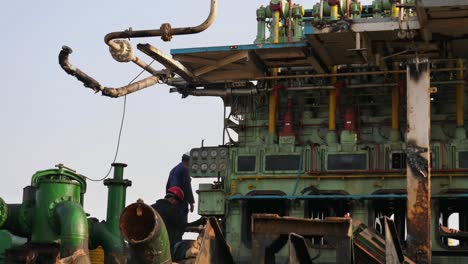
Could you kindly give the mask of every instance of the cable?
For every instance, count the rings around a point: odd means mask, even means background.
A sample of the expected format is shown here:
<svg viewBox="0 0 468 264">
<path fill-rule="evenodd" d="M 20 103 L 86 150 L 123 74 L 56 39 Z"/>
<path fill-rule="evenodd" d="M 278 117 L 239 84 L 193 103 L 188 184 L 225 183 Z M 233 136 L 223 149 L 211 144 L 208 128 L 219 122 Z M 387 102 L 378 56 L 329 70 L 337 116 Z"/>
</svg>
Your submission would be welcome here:
<svg viewBox="0 0 468 264">
<path fill-rule="evenodd" d="M 126 109 L 127 95 L 125 95 L 124 98 L 123 109 L 120 127 L 119 131 L 117 144 L 115 153 L 114 158 L 112 164 L 115 163 L 118 156 L 122 132 L 125 119 Z M 128 84 L 129 85 L 131 84 L 144 73 L 147 69 L 149 67 L 153 64 L 155 60 L 152 60 L 145 69 L 144 69 L 133 78 Z M 111 165 L 107 173 L 103 178 L 97 179 L 93 179 L 85 176 L 85 178 L 91 181 L 97 182 L 105 180 L 109 175 L 112 170 L 112 165 Z"/>
</svg>

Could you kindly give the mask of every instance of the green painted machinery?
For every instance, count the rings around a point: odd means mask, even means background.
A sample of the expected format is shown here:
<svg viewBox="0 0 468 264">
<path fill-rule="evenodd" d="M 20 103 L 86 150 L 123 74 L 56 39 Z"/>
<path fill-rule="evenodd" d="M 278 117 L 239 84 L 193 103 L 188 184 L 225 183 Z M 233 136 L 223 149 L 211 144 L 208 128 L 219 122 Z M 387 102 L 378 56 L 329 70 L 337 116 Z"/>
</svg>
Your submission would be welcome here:
<svg viewBox="0 0 468 264">
<path fill-rule="evenodd" d="M 67 263 L 71 260 L 75 263 L 91 263 L 88 252 L 100 246 L 104 251 L 104 263 L 164 263 L 159 260 L 171 261 L 167 232 L 160 216 L 150 207 L 140 202 L 139 206 L 145 206 L 148 215 L 145 219 L 154 223 L 152 226 L 146 225 L 138 231 L 151 234 L 151 241 L 144 243 L 144 249 L 138 249 L 130 250 L 128 245 L 134 246 L 135 242 L 134 236 L 126 243 L 120 229 L 129 230 L 136 224 L 126 220 L 121 221 L 120 217 L 125 208 L 126 196 L 126 188 L 131 185 L 131 181 L 123 178 L 123 169 L 128 165 L 121 163 L 114 163 L 114 177 L 105 180 L 104 185 L 108 186 L 108 206 L 106 221 L 100 221 L 94 217 L 87 218 L 83 208 L 84 195 L 86 191 L 86 184 L 85 177 L 60 164 L 57 168 L 37 172 L 32 177 L 31 185 L 24 188 L 23 204 L 8 204 L 0 198 L 0 263 L 55 263 L 58 258 Z M 148 252 L 158 252 L 159 258 L 137 261 L 137 257 Z"/>
<path fill-rule="evenodd" d="M 3 204 L 0 218 L 3 223 L 0 228 L 5 229 L 16 235 L 28 238 L 28 243 L 22 246 L 10 249 L 5 254 L 5 263 L 23 263 L 36 256 L 38 263 L 52 263 L 57 256 L 68 257 L 78 252 L 82 253 L 77 259 L 82 259 L 82 263 L 90 263 L 87 255 L 88 247 L 88 225 L 85 212 L 82 207 L 83 196 L 86 191 L 86 183 L 83 177 L 59 164 L 56 169 L 40 171 L 32 176 L 31 185 L 24 189 L 23 204 Z M 60 246 L 56 242 L 60 240 Z"/>
</svg>

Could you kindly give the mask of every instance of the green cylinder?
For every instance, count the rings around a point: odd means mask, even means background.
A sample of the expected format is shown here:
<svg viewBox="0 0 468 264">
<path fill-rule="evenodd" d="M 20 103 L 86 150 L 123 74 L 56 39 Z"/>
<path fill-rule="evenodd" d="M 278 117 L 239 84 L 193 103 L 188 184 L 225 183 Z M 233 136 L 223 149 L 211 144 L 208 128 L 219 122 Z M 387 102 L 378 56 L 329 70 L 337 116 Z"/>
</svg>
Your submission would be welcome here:
<svg viewBox="0 0 468 264">
<path fill-rule="evenodd" d="M 122 214 L 120 222 L 120 228 L 123 236 L 133 250 L 138 263 L 149 264 L 172 264 L 169 237 L 164 223 L 160 215 L 150 206 L 140 200 L 136 203 L 132 204 L 125 208 Z"/>
<path fill-rule="evenodd" d="M 266 12 L 264 7 L 259 7 L 261 8 L 257 9 L 257 36 L 254 42 L 256 44 L 260 44 L 265 43 L 265 39 L 266 21 L 265 23 L 266 17 Z"/>
<path fill-rule="evenodd" d="M 8 207 L 7 205 L 1 197 L 0 200 L 0 229 L 4 223 L 5 223 L 8 216 Z"/>
<path fill-rule="evenodd" d="M 32 233 L 31 242 L 36 243 L 51 243 L 55 242 L 57 238 L 57 234 L 55 229 L 56 223 L 53 218 L 53 213 L 56 206 L 60 203 L 66 201 L 74 202 L 80 205 L 80 185 L 64 178 L 60 179 L 42 178 L 38 184 L 36 194 L 36 202 L 34 214 L 34 219 L 32 227 Z"/>
<path fill-rule="evenodd" d="M 108 186 L 108 200 L 106 221 L 109 229 L 114 235 L 120 236 L 119 223 L 120 215 L 125 207 L 126 199 L 126 188 L 131 185 L 131 181 L 123 179 L 123 173 L 124 169 L 128 165 L 121 163 L 113 163 L 112 165 L 114 168 L 114 175 L 113 179 L 108 179 L 104 181 L 104 185 Z"/>
</svg>

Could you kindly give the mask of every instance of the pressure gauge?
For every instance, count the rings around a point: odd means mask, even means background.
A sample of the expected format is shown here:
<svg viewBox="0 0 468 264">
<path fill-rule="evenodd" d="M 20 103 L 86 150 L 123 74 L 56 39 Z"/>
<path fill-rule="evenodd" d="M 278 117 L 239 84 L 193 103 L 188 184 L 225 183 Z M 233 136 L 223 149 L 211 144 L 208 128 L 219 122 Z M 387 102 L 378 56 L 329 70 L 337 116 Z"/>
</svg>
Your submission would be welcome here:
<svg viewBox="0 0 468 264">
<path fill-rule="evenodd" d="M 193 164 L 191 168 L 193 171 L 197 171 L 199 169 L 199 165 L 197 164 Z"/>
<path fill-rule="evenodd" d="M 212 163 L 211 165 L 210 163 L 210 169 L 211 171 L 215 171 L 217 167 L 217 164 L 216 163 Z"/>
<path fill-rule="evenodd" d="M 199 155 L 200 155 L 198 151 L 194 150 L 196 151 L 194 151 L 191 153 L 191 157 L 195 159 L 199 157 Z"/>
<path fill-rule="evenodd" d="M 214 158 L 217 156 L 217 151 L 216 150 L 212 150 L 210 153 L 211 157 Z"/>
<path fill-rule="evenodd" d="M 226 165 L 223 163 L 222 162 L 219 166 L 219 170 L 224 171 L 226 169 Z"/>
<path fill-rule="evenodd" d="M 202 158 L 206 158 L 208 155 L 208 151 L 207 150 L 203 150 L 202 152 L 201 150 L 201 156 Z"/>
<path fill-rule="evenodd" d="M 206 171 L 208 169 L 208 165 L 206 163 L 202 163 L 204 164 L 201 164 L 200 169 L 201 167 L 201 171 Z"/>
<path fill-rule="evenodd" d="M 227 150 L 223 149 L 221 150 L 220 151 L 220 155 L 221 157 L 225 157 L 227 154 Z"/>
</svg>

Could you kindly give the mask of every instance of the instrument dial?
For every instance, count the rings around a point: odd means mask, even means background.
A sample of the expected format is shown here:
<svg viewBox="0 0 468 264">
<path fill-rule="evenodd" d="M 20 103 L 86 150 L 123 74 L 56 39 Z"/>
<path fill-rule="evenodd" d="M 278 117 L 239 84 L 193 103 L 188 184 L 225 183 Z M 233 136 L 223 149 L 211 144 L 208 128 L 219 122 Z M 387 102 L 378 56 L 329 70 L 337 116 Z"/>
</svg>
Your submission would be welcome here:
<svg viewBox="0 0 468 264">
<path fill-rule="evenodd" d="M 227 150 L 223 149 L 220 151 L 220 156 L 223 157 L 225 157 L 227 154 Z"/>
<path fill-rule="evenodd" d="M 216 163 L 212 163 L 211 165 L 210 163 L 210 169 L 211 171 L 215 171 L 217 168 L 217 164 Z"/>
<path fill-rule="evenodd" d="M 205 163 L 203 163 L 203 165 L 202 163 L 200 167 L 202 171 L 206 171 L 208 169 L 208 165 Z"/>
</svg>

